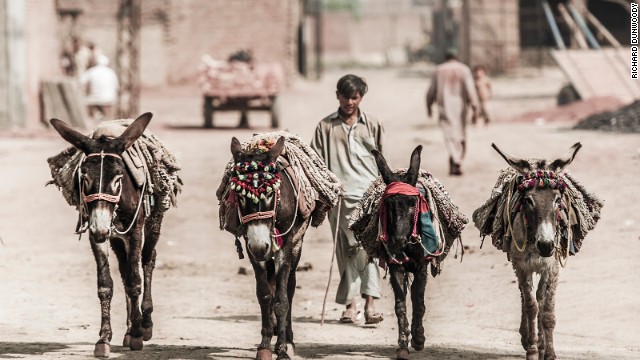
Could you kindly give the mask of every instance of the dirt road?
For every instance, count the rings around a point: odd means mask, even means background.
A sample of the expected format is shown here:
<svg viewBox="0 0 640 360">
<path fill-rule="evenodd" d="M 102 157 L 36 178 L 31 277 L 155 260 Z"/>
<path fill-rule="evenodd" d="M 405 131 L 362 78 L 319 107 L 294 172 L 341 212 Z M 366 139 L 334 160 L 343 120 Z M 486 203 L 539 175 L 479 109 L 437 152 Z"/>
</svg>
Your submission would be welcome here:
<svg viewBox="0 0 640 360">
<path fill-rule="evenodd" d="M 569 169 L 586 186 L 606 201 L 600 224 L 588 236 L 580 253 L 562 270 L 556 300 L 557 322 L 555 334 L 556 352 L 561 359 L 640 359 L 640 313 L 638 309 L 640 294 L 640 200 L 636 186 L 640 173 L 640 136 L 571 131 L 563 124 L 540 120 L 533 124 L 513 124 L 503 121 L 483 129 L 471 129 L 464 177 L 454 178 L 447 176 L 447 157 L 440 132 L 433 120 L 426 120 L 423 100 L 428 80 L 410 73 L 389 70 L 357 72 L 366 76 L 371 89 L 361 106 L 385 121 L 390 164 L 395 167 L 407 167 L 411 150 L 418 144 L 424 145 L 422 166 L 442 181 L 467 216 L 486 199 L 504 162 L 489 146 L 493 142 L 515 156 L 557 157 L 579 140 L 584 146 Z M 251 268 L 247 260 L 237 260 L 232 235 L 219 231 L 215 191 L 228 158 L 231 135 L 246 141 L 252 133 L 265 130 L 269 120 L 264 114 L 250 115 L 253 130 L 220 129 L 207 131 L 195 128 L 201 124 L 198 90 L 181 88 L 143 92 L 143 110 L 157 114 L 149 127 L 181 158 L 185 185 L 177 208 L 167 212 L 158 250 L 158 263 L 154 278 L 154 338 L 138 353 L 119 346 L 126 326 L 122 285 L 117 280 L 112 310 L 114 333 L 112 357 L 122 359 L 252 359 L 260 338 L 259 309 L 254 293 L 254 276 L 237 274 L 240 267 Z M 86 236 L 79 241 L 73 233 L 77 216 L 54 187 L 43 187 L 50 174 L 45 160 L 67 145 L 54 133 L 30 138 L 0 137 L 0 237 L 5 245 L 0 245 L 0 358 L 57 359 L 91 359 L 100 321 L 95 266 Z M 415 359 L 524 359 L 518 332 L 520 300 L 515 278 L 505 255 L 493 248 L 488 238 L 481 250 L 478 232 L 470 223 L 462 236 L 468 249 L 462 262 L 449 256 L 441 276 L 429 279 L 427 287 L 426 350 L 411 355 Z M 299 273 L 293 312 L 297 357 L 303 359 L 386 359 L 395 355 L 397 326 L 393 312 L 393 294 L 386 280 L 382 283 L 383 298 L 378 306 L 387 316 L 379 326 L 337 324 L 341 308 L 329 301 L 326 325 L 320 326 L 321 309 L 331 256 L 331 241 L 328 223 L 307 232 L 301 263 L 311 263 L 312 270 Z M 282 126 L 309 139 L 317 121 L 337 107 L 334 92 L 335 80 L 344 73 L 329 73 L 322 82 L 297 82 L 282 95 Z M 502 121 L 522 112 L 550 106 L 563 78 L 553 71 L 495 80 L 495 111 Z M 219 125 L 232 126 L 238 122 L 237 114 L 226 114 L 216 119 Z M 334 297 L 338 279 L 335 271 L 329 299 Z"/>
</svg>

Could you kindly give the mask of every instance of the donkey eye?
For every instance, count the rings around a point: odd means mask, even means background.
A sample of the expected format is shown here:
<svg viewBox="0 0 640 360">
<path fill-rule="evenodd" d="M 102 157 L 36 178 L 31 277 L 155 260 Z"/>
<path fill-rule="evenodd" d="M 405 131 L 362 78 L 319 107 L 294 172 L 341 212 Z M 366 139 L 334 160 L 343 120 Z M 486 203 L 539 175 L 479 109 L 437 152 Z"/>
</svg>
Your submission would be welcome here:
<svg viewBox="0 0 640 360">
<path fill-rule="evenodd" d="M 524 200 L 526 205 L 533 207 L 535 205 L 533 199 L 530 197 L 525 197 L 525 199 Z"/>
<path fill-rule="evenodd" d="M 121 188 L 122 184 L 122 175 L 121 175 L 117 177 L 113 180 L 112 187 L 113 191 L 117 191 Z"/>
<path fill-rule="evenodd" d="M 86 189 L 90 187 L 90 181 L 89 177 L 85 174 L 83 174 L 82 176 L 81 174 L 81 179 L 83 187 Z"/>
</svg>

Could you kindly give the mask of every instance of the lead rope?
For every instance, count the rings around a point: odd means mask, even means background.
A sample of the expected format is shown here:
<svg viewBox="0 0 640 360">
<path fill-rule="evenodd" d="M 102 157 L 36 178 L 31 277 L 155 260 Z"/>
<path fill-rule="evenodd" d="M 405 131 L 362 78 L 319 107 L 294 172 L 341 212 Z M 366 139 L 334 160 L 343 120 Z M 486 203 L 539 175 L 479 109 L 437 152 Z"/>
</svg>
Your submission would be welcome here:
<svg viewBox="0 0 640 360">
<path fill-rule="evenodd" d="M 146 185 L 147 181 L 145 176 L 145 181 L 143 184 L 136 211 L 131 223 L 127 229 L 123 232 L 119 231 L 116 227 L 115 224 L 112 224 L 112 228 L 116 233 L 120 235 L 124 235 L 128 233 L 132 228 L 137 219 L 144 197 Z M 112 218 L 112 222 L 115 217 L 115 213 L 118 207 L 117 204 L 114 207 L 114 215 Z M 122 190 L 122 186 L 121 184 L 121 188 Z"/>
<path fill-rule="evenodd" d="M 326 302 L 331 281 L 333 265 L 334 263 L 336 249 L 337 237 L 339 230 L 340 220 L 341 214 L 342 196 L 339 196 L 338 201 L 338 205 L 336 225 L 336 230 L 334 234 L 333 241 L 333 248 L 331 261 L 330 265 L 328 281 L 324 296 L 321 318 L 321 326 L 323 325 L 324 321 L 325 314 Z"/>
</svg>

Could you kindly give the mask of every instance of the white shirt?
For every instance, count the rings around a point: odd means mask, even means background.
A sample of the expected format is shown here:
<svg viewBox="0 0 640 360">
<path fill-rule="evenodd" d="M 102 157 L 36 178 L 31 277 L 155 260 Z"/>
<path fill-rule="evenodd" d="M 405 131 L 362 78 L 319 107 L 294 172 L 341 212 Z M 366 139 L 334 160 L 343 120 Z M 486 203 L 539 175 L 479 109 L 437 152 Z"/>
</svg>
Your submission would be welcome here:
<svg viewBox="0 0 640 360">
<path fill-rule="evenodd" d="M 87 105 L 113 105 L 117 98 L 119 85 L 116 73 L 109 67 L 105 65 L 97 65 L 90 68 L 82 74 L 80 79 L 82 86 L 88 90 L 87 92 L 86 101 Z"/>
</svg>

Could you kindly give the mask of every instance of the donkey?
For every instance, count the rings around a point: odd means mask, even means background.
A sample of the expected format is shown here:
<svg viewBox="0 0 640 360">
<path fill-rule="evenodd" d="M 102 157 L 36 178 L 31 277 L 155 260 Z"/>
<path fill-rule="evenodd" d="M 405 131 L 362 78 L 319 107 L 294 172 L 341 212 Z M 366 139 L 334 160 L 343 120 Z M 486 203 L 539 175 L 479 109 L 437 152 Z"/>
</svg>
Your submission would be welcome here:
<svg viewBox="0 0 640 360">
<path fill-rule="evenodd" d="M 93 139 L 75 130 L 61 120 L 51 118 L 50 123 L 64 139 L 83 152 L 85 156 L 80 166 L 79 180 L 80 192 L 83 200 L 81 206 L 88 216 L 88 226 L 90 242 L 97 266 L 98 280 L 98 295 L 101 307 L 101 325 L 98 340 L 94 349 L 94 357 L 109 357 L 112 334 L 110 319 L 110 309 L 113 292 L 113 282 L 111 277 L 108 256 L 110 245 L 118 260 L 119 268 L 126 294 L 127 312 L 127 329 L 122 345 L 133 350 L 142 350 L 144 341 L 151 339 L 153 326 L 151 314 L 153 310 L 151 291 L 152 274 L 155 266 L 156 252 L 155 247 L 159 238 L 163 212 L 153 210 L 149 218 L 145 218 L 144 210 L 140 212 L 144 189 L 138 189 L 121 156 L 143 133 L 152 118 L 152 113 L 145 113 L 132 122 L 118 138 L 101 137 Z"/>
<path fill-rule="evenodd" d="M 521 295 L 522 308 L 520 329 L 521 341 L 527 360 L 549 360 L 556 359 L 553 341 L 553 333 L 556 321 L 555 312 L 555 294 L 558 282 L 559 266 L 562 249 L 560 243 L 562 235 L 562 210 L 568 205 L 563 202 L 563 195 L 566 185 L 558 175 L 570 164 L 581 147 L 581 143 L 576 143 L 570 149 L 566 156 L 550 162 L 543 160 L 528 160 L 515 158 L 504 153 L 494 144 L 491 145 L 520 176 L 509 196 L 516 192 L 520 193 L 520 202 L 515 209 L 509 209 L 510 225 L 511 246 L 508 254 L 517 278 Z M 532 276 L 534 272 L 541 276 L 534 297 Z"/>
<path fill-rule="evenodd" d="M 410 160 L 410 166 L 405 175 L 396 174 L 391 170 L 382 154 L 376 150 L 372 151 L 383 180 L 387 186 L 384 197 L 381 203 L 380 222 L 383 226 L 382 232 L 385 239 L 384 245 L 389 255 L 406 254 L 406 258 L 399 261 L 390 262 L 389 267 L 390 280 L 395 299 L 395 311 L 398 323 L 398 343 L 399 347 L 396 351 L 397 359 L 408 359 L 409 355 L 408 345 L 409 335 L 411 335 L 411 346 L 417 351 L 423 350 L 426 339 L 424 335 L 423 319 L 426 309 L 424 299 L 428 275 L 428 261 L 424 255 L 424 249 L 419 240 L 415 242 L 418 212 L 426 210 L 426 201 L 416 187 L 419 174 L 422 146 L 418 145 L 413 151 Z M 411 284 L 411 298 L 413 309 L 410 333 L 406 310 L 406 298 L 409 281 L 409 273 L 413 274 L 414 278 Z"/>
<path fill-rule="evenodd" d="M 231 181 L 233 191 L 231 195 L 235 196 L 241 224 L 241 230 L 256 279 L 256 293 L 261 310 L 262 338 L 257 350 L 256 359 L 265 360 L 272 358 L 271 342 L 273 335 L 277 335 L 275 350 L 278 359 L 289 359 L 287 343 L 291 344 L 294 349 L 292 325 L 291 321 L 292 303 L 296 287 L 296 271 L 300 258 L 304 235 L 309 225 L 310 217 L 306 219 L 299 215 L 297 204 L 299 193 L 285 171 L 276 162 L 284 147 L 285 137 L 280 137 L 274 145 L 265 153 L 244 151 L 238 139 L 233 137 L 231 144 L 231 152 L 236 165 Z"/>
</svg>

